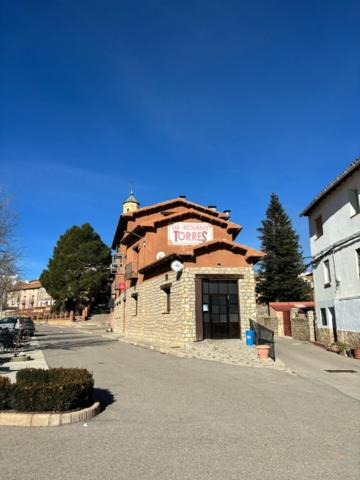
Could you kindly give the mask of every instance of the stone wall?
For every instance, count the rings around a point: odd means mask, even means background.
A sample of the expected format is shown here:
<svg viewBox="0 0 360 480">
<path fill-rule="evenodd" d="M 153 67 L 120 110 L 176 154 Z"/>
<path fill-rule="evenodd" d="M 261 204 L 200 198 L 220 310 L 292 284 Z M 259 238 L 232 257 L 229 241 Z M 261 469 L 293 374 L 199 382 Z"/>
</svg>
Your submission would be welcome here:
<svg viewBox="0 0 360 480">
<path fill-rule="evenodd" d="M 337 332 L 338 341 L 347 345 L 351 348 L 354 348 L 360 346 L 360 332 L 357 331 L 339 330 Z M 327 347 L 334 343 L 334 337 L 332 328 L 321 327 L 316 329 L 316 338 L 318 342 L 322 343 Z"/>
<path fill-rule="evenodd" d="M 257 315 L 261 317 L 268 317 L 269 315 L 269 308 L 268 304 L 257 303 L 256 305 L 257 311 Z"/>
<path fill-rule="evenodd" d="M 308 341 L 315 341 L 314 328 L 314 311 L 309 311 L 305 313 L 299 313 L 292 310 L 291 313 L 291 322 L 292 338 L 299 340 Z"/>
<path fill-rule="evenodd" d="M 276 336 L 280 335 L 279 334 L 279 319 L 276 317 L 262 316 L 258 316 L 257 322 L 267 328 L 273 331 Z"/>
<path fill-rule="evenodd" d="M 309 323 L 306 317 L 293 317 L 291 320 L 292 337 L 295 339 L 300 340 L 309 341 L 310 339 L 310 332 Z"/>
<path fill-rule="evenodd" d="M 113 317 L 114 332 L 131 339 L 157 344 L 165 344 L 175 346 L 180 346 L 190 342 L 196 341 L 196 322 L 195 283 L 196 275 L 237 275 L 242 276 L 238 280 L 240 319 L 241 331 L 243 338 L 245 334 L 245 330 L 249 328 L 250 318 L 256 319 L 255 284 L 254 274 L 251 267 L 226 268 L 222 267 L 200 267 L 196 268 L 185 268 L 180 276 L 173 271 L 147 280 L 137 287 L 129 287 L 115 302 Z M 167 295 L 165 289 L 170 287 L 170 311 L 167 313 Z"/>
</svg>

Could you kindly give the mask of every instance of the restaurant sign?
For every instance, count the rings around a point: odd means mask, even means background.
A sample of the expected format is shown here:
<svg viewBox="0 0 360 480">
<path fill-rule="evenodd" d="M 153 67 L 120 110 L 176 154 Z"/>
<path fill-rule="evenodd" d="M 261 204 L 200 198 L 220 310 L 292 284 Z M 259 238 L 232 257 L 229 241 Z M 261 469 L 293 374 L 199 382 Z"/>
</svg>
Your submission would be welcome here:
<svg viewBox="0 0 360 480">
<path fill-rule="evenodd" d="M 168 243 L 172 245 L 193 245 L 213 240 L 213 227 L 211 224 L 198 222 L 178 222 L 168 226 Z"/>
</svg>

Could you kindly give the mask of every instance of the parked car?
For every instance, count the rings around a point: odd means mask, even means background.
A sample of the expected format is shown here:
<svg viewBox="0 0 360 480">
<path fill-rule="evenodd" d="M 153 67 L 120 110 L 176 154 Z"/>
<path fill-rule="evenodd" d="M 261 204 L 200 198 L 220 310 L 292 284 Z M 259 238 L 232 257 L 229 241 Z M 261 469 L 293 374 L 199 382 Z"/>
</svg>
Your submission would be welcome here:
<svg viewBox="0 0 360 480">
<path fill-rule="evenodd" d="M 6 317 L 0 320 L 0 329 L 2 330 L 6 329 L 10 331 L 17 330 L 19 325 L 18 318 L 16 317 Z"/>
<path fill-rule="evenodd" d="M 11 332 L 14 331 L 18 332 L 21 329 L 23 329 L 23 336 L 33 336 L 35 331 L 35 326 L 33 320 L 29 317 L 6 317 L 0 320 L 0 329 L 2 330 L 6 329 Z"/>
</svg>

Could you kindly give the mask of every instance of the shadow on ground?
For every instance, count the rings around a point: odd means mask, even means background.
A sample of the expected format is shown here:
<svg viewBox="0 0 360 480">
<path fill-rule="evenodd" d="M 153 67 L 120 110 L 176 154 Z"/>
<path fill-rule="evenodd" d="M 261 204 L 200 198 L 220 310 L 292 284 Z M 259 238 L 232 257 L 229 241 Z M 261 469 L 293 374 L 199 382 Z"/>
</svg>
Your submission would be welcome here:
<svg viewBox="0 0 360 480">
<path fill-rule="evenodd" d="M 103 411 L 110 405 L 116 401 L 114 396 L 113 395 L 110 390 L 107 389 L 95 388 L 94 389 L 93 397 L 95 401 L 99 401 L 101 405 L 101 410 Z"/>
<path fill-rule="evenodd" d="M 88 340 L 86 341 L 69 341 L 59 342 L 51 344 L 51 343 L 41 345 L 41 349 L 45 351 L 46 350 L 77 350 L 83 347 L 87 347 L 91 346 L 93 347 L 99 345 L 103 345 L 106 343 L 110 343 L 111 341 Z"/>
</svg>

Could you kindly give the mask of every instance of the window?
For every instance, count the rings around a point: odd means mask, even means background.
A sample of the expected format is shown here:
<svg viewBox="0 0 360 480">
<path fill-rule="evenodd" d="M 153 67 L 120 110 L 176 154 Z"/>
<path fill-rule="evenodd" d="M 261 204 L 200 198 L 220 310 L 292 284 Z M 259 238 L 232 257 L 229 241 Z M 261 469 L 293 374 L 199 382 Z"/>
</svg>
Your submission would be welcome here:
<svg viewBox="0 0 360 480">
<path fill-rule="evenodd" d="M 166 295 L 166 308 L 165 312 L 168 313 L 170 313 L 171 309 L 170 292 L 170 288 L 166 289 L 164 291 Z"/>
<path fill-rule="evenodd" d="M 321 316 L 321 320 L 322 326 L 327 326 L 327 321 L 326 308 L 321 308 L 320 310 Z"/>
<path fill-rule="evenodd" d="M 324 263 L 324 282 L 325 286 L 329 286 L 331 283 L 331 278 L 330 265 L 329 260 L 325 260 Z"/>
<path fill-rule="evenodd" d="M 164 292 L 166 296 L 165 303 L 165 309 L 163 313 L 170 313 L 171 309 L 171 301 L 170 297 L 171 293 L 171 288 L 172 284 L 169 282 L 170 283 L 166 283 L 160 286 L 160 289 Z"/>
<path fill-rule="evenodd" d="M 360 277 L 360 248 L 356 250 L 356 254 L 357 268 L 357 274 L 359 279 Z"/>
<path fill-rule="evenodd" d="M 315 229 L 316 237 L 318 238 L 322 236 L 323 234 L 323 224 L 322 217 L 321 215 L 315 219 Z"/>
<path fill-rule="evenodd" d="M 136 316 L 138 315 L 138 293 L 136 292 L 134 293 L 132 293 L 131 296 L 134 300 L 134 308 L 133 313 L 134 311 L 133 315 Z"/>
<path fill-rule="evenodd" d="M 356 189 L 352 189 L 348 190 L 349 199 L 350 207 L 350 216 L 354 216 L 360 212 L 359 195 L 358 189 L 354 188 Z"/>
</svg>

